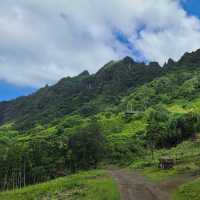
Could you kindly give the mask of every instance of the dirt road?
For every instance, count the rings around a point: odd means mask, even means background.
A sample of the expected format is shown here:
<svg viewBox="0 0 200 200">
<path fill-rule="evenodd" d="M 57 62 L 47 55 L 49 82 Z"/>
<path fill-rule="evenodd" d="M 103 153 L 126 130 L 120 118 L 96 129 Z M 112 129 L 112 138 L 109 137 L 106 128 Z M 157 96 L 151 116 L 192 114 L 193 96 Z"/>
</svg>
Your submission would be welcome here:
<svg viewBox="0 0 200 200">
<path fill-rule="evenodd" d="M 134 172 L 130 172 L 125 170 L 115 170 L 117 171 L 112 171 L 111 174 L 115 179 L 118 182 L 121 194 L 121 200 L 168 200 L 170 199 L 168 193 L 160 189 L 159 187 L 148 181 L 143 177 Z"/>
</svg>

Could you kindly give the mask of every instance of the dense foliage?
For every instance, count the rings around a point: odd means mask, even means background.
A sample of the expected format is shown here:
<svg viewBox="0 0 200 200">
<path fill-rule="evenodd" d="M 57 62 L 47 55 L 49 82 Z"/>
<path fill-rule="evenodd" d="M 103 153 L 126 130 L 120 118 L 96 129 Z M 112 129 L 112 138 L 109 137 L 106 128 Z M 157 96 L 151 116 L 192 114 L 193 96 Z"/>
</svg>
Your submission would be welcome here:
<svg viewBox="0 0 200 200">
<path fill-rule="evenodd" d="M 149 114 L 147 132 L 147 141 L 148 141 L 151 148 L 163 148 L 167 147 L 168 148 L 176 145 L 185 140 L 196 136 L 194 135 L 200 131 L 200 114 L 191 112 L 181 115 L 176 116 L 165 109 L 161 107 L 155 107 L 157 108 L 151 110 Z"/>
<path fill-rule="evenodd" d="M 59 129 L 55 131 L 53 135 L 39 136 L 31 138 L 26 138 L 26 136 L 20 136 L 17 141 L 15 138 L 10 139 L 1 137 L 0 172 L 0 188 L 3 189 L 19 187 L 52 179 L 58 176 L 63 176 L 82 169 L 88 169 L 96 167 L 98 163 L 102 158 L 104 153 L 104 138 L 100 131 L 97 123 L 92 121 L 84 127 L 75 131 L 72 135 L 63 132 Z"/>
</svg>

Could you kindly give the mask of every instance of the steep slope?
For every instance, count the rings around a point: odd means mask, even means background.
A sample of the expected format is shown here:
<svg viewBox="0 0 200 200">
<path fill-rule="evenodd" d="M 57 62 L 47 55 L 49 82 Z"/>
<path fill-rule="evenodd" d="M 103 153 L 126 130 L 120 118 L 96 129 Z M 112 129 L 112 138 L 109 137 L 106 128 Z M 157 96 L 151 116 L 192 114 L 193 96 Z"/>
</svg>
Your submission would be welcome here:
<svg viewBox="0 0 200 200">
<path fill-rule="evenodd" d="M 104 66 L 95 74 L 91 75 L 86 71 L 75 77 L 68 77 L 61 80 L 53 86 L 46 86 L 30 96 L 17 98 L 16 100 L 0 103 L 0 123 L 1 125 L 8 122 L 15 122 L 17 128 L 21 130 L 30 128 L 37 124 L 43 124 L 72 113 L 77 113 L 85 116 L 89 116 L 105 110 L 119 104 L 122 97 L 127 95 L 137 87 L 149 82 L 156 78 L 165 74 L 174 73 L 180 73 L 180 70 L 184 70 L 192 72 L 199 68 L 200 64 L 200 49 L 195 52 L 189 53 L 185 53 L 181 59 L 177 62 L 175 62 L 171 59 L 161 68 L 158 63 L 153 62 L 148 65 L 141 63 L 136 63 L 132 58 L 127 57 L 119 61 L 112 61 Z M 170 83 L 164 77 L 162 84 L 165 84 L 166 88 L 164 89 L 162 98 L 165 98 L 166 94 L 165 93 L 168 87 L 168 91 L 173 93 L 173 88 L 169 88 Z M 183 72 L 183 76 L 180 76 L 178 80 L 181 84 L 181 80 L 187 79 L 187 74 Z M 187 83 L 191 85 L 191 81 L 195 81 L 194 79 Z M 159 86 L 157 85 L 157 90 L 159 90 Z M 155 96 L 158 91 L 155 91 Z M 136 106 L 138 105 L 133 102 Z M 149 90 L 148 93 L 152 90 Z"/>
<path fill-rule="evenodd" d="M 104 109 L 109 105 L 113 105 L 118 103 L 121 96 L 125 95 L 130 88 L 135 88 L 135 87 L 150 81 L 161 74 L 161 67 L 156 63 L 150 63 L 148 66 L 143 63 L 136 63 L 131 58 L 127 57 L 122 60 L 117 62 L 111 62 L 106 65 L 95 74 L 91 75 L 86 71 L 77 76 L 72 78 L 70 77 L 64 78 L 55 85 L 51 87 L 47 86 L 41 89 L 37 92 L 27 97 L 22 97 L 12 101 L 0 103 L 0 124 L 7 122 L 16 122 L 18 128 L 23 129 L 27 129 L 38 123 L 45 123 L 70 113 L 77 112 L 87 116 L 88 115 L 94 114 Z"/>
<path fill-rule="evenodd" d="M 144 85 L 135 89 L 128 95 L 124 97 L 120 107 L 124 107 L 125 108 L 127 104 L 132 106 L 133 110 L 145 111 L 149 107 L 158 104 L 173 104 L 171 103 L 177 104 L 182 101 L 182 105 L 185 102 L 190 102 L 196 98 L 200 98 L 200 69 L 193 70 L 189 69 L 177 69 L 176 71 L 172 71 L 169 73 L 167 73 L 151 82 Z"/>
</svg>

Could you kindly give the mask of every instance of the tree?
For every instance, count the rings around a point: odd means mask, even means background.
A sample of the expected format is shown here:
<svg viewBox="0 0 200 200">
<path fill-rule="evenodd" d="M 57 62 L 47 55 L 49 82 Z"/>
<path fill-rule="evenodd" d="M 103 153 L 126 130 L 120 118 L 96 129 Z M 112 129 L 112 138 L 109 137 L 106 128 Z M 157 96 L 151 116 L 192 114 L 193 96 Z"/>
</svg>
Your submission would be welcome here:
<svg viewBox="0 0 200 200">
<path fill-rule="evenodd" d="M 156 107 L 150 111 L 148 118 L 147 135 L 147 140 L 152 152 L 152 156 L 153 158 L 153 154 L 154 148 L 157 148 L 164 147 L 166 144 L 165 140 L 168 134 L 169 127 L 169 123 L 170 119 L 169 113 L 166 109 L 161 106 L 158 106 Z"/>
<path fill-rule="evenodd" d="M 194 137 L 197 132 L 200 131 L 200 115 L 198 113 L 192 112 L 190 112 L 183 115 L 177 119 L 176 129 L 180 131 L 181 133 L 181 138 L 182 140 L 187 139 L 191 137 Z"/>
<path fill-rule="evenodd" d="M 69 149 L 71 154 L 70 159 L 71 157 L 71 163 L 72 171 L 80 170 L 81 169 L 85 169 L 96 168 L 98 163 L 102 158 L 104 154 L 104 147 L 105 139 L 102 133 L 101 133 L 99 125 L 96 120 L 92 120 L 87 126 L 77 130 L 75 134 L 72 135 L 69 139 Z"/>
</svg>

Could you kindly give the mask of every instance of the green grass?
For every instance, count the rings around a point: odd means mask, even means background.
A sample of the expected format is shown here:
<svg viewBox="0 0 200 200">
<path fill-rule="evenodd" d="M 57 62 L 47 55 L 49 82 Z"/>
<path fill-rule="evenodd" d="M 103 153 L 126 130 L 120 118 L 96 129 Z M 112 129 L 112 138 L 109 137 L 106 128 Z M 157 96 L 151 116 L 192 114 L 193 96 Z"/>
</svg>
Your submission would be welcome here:
<svg viewBox="0 0 200 200">
<path fill-rule="evenodd" d="M 142 170 L 142 175 L 146 176 L 148 179 L 154 182 L 161 182 L 165 180 L 171 179 L 180 174 L 184 174 L 186 173 L 198 171 L 200 168 L 195 162 L 188 162 L 188 164 L 186 160 L 186 163 L 183 163 L 175 165 L 172 169 L 168 169 L 164 170 L 157 167 L 156 166 L 152 167 L 148 167 Z"/>
<path fill-rule="evenodd" d="M 200 178 L 199 178 L 194 181 L 192 181 L 181 186 L 177 189 L 177 190 L 173 195 L 173 200 L 199 200 L 200 198 Z"/>
<path fill-rule="evenodd" d="M 163 149 L 155 151 L 153 161 L 150 154 L 146 155 L 146 157 L 141 158 L 133 162 L 130 166 L 130 168 L 135 169 L 139 169 L 143 175 L 144 175 L 148 178 L 153 181 L 160 181 L 168 179 L 175 176 L 179 174 L 182 174 L 190 172 L 194 172 L 200 170 L 200 163 L 199 159 L 200 153 L 200 143 L 198 142 L 187 141 L 182 143 L 176 147 L 169 149 Z M 172 169 L 168 170 L 163 170 L 158 168 L 159 163 L 159 159 L 162 157 L 170 157 L 176 159 L 177 161 L 176 165 Z"/>
<path fill-rule="evenodd" d="M 135 120 L 131 121 L 132 122 L 126 124 L 124 128 L 120 134 L 123 135 L 130 135 L 130 136 L 134 135 L 138 132 L 140 131 L 140 132 L 145 130 L 146 129 L 146 125 L 144 120 Z"/>
<path fill-rule="evenodd" d="M 151 167 L 147 168 L 142 171 L 142 175 L 146 176 L 148 179 L 154 182 L 160 182 L 160 181 L 168 179 L 172 177 L 177 174 L 177 171 L 175 169 L 167 170 L 162 170 L 158 168 L 154 167 Z"/>
<path fill-rule="evenodd" d="M 187 113 L 193 111 L 200 112 L 200 98 L 198 97 L 190 101 L 184 100 L 175 100 L 174 103 L 173 103 L 166 105 L 166 109 L 173 113 L 177 113 L 182 114 Z"/>
<path fill-rule="evenodd" d="M 178 113 L 183 114 L 188 112 L 188 110 L 182 107 L 184 106 L 177 104 L 169 104 L 171 105 L 167 105 L 166 107 L 168 110 L 169 111 L 174 113 Z"/>
<path fill-rule="evenodd" d="M 61 200 L 59 199 L 66 200 L 119 200 L 120 197 L 117 186 L 113 179 L 109 177 L 105 171 L 92 171 L 88 172 L 85 172 L 63 178 L 59 178 L 55 180 L 44 183 L 26 187 L 25 188 L 12 191 L 4 192 L 0 193 L 0 199 L 3 200 Z"/>
</svg>

